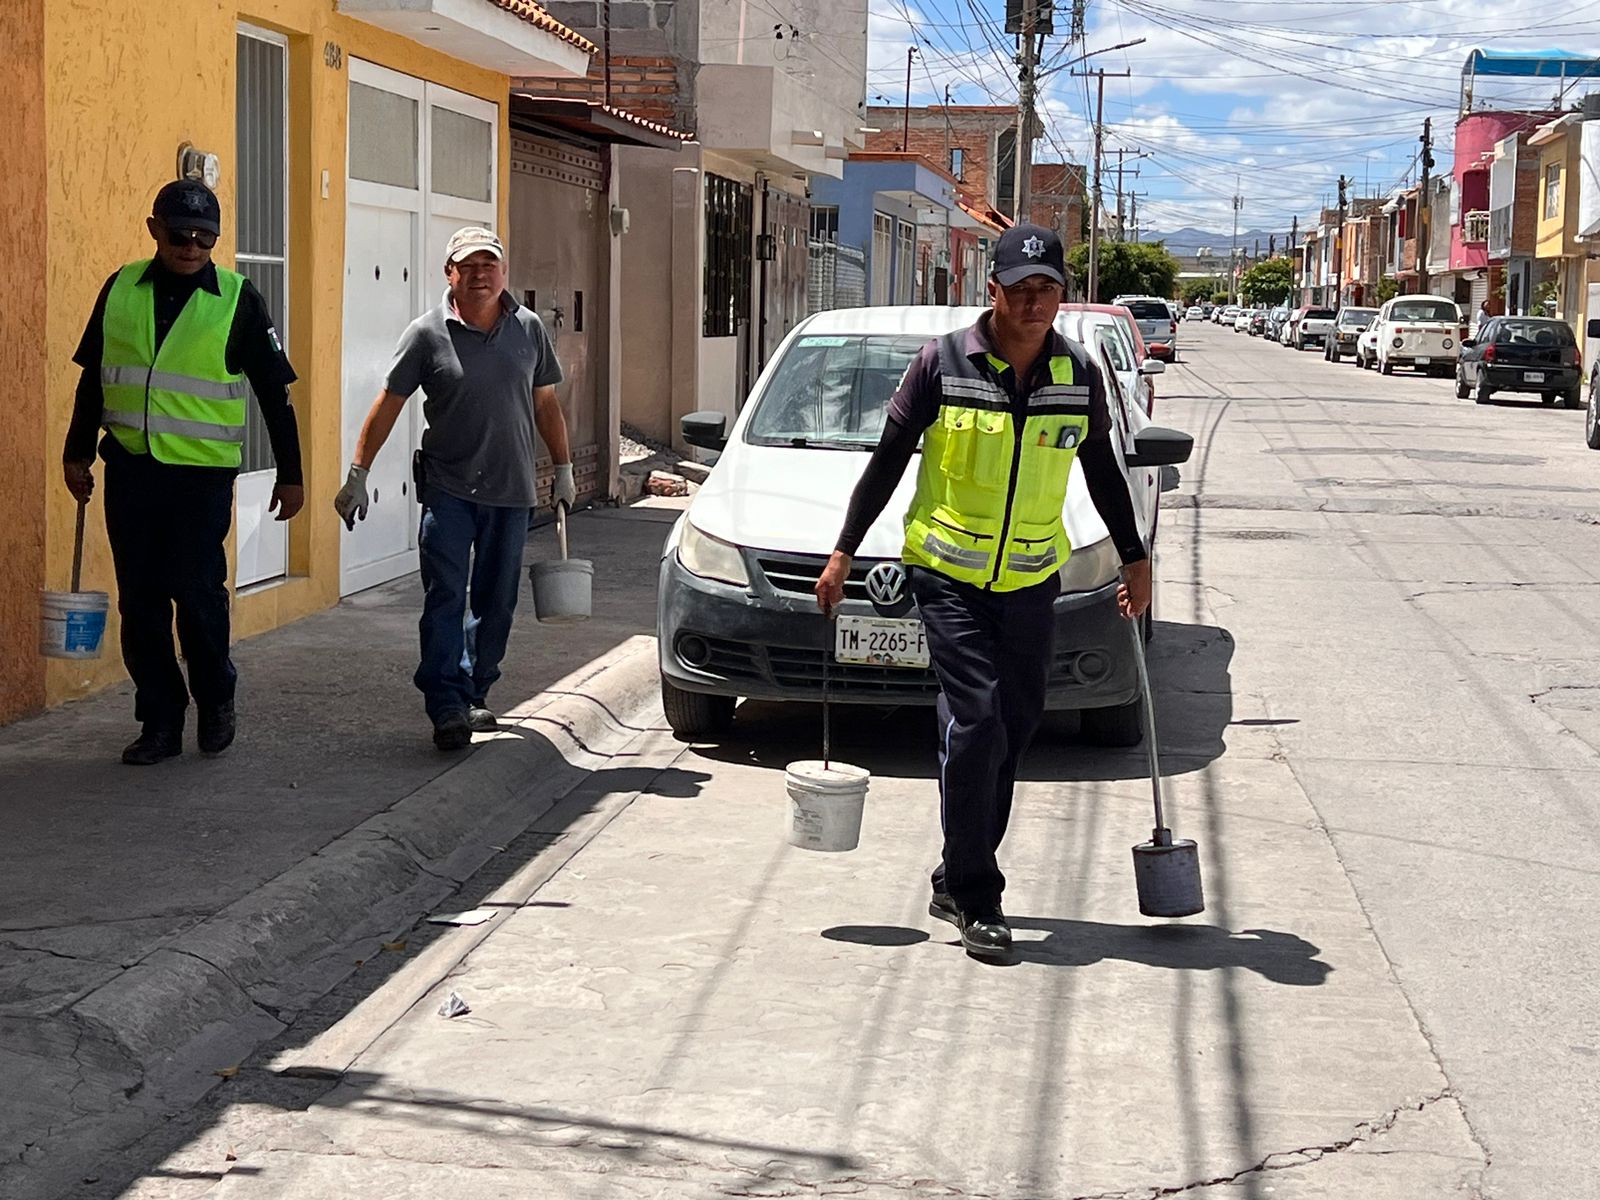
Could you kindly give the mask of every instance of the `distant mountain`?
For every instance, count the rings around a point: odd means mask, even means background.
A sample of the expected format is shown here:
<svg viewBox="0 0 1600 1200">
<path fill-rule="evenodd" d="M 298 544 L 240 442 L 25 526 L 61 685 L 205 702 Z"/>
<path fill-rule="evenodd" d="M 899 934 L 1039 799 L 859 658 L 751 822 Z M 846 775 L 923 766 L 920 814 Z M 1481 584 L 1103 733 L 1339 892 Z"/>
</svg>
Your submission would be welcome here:
<svg viewBox="0 0 1600 1200">
<path fill-rule="evenodd" d="M 1168 250 L 1177 255 L 1195 255 L 1203 248 L 1209 248 L 1215 253 L 1225 254 L 1232 243 L 1231 229 L 1220 233 L 1189 227 L 1169 232 L 1141 233 L 1141 241 L 1163 241 Z M 1238 245 L 1253 252 L 1255 242 L 1259 239 L 1264 254 L 1270 237 L 1275 237 L 1280 246 L 1287 234 L 1287 230 L 1240 230 L 1238 237 Z"/>
</svg>

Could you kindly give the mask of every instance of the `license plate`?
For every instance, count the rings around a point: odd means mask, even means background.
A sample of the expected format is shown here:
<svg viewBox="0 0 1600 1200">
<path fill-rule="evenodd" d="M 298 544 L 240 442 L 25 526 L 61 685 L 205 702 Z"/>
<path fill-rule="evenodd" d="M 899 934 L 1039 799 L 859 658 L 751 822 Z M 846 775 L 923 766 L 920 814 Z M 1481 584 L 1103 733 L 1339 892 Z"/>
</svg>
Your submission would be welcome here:
<svg viewBox="0 0 1600 1200">
<path fill-rule="evenodd" d="M 835 657 L 837 662 L 908 668 L 927 668 L 930 664 L 924 628 L 920 620 L 853 616 L 839 616 L 836 622 Z"/>
<path fill-rule="evenodd" d="M 1525 382 L 1536 383 L 1541 383 L 1545 381 L 1545 373 L 1540 372 L 1529 371 L 1524 373 L 1524 378 Z"/>
<path fill-rule="evenodd" d="M 1414 364 L 1420 366 L 1431 365 L 1431 357 L 1421 356 L 1414 359 Z"/>
</svg>

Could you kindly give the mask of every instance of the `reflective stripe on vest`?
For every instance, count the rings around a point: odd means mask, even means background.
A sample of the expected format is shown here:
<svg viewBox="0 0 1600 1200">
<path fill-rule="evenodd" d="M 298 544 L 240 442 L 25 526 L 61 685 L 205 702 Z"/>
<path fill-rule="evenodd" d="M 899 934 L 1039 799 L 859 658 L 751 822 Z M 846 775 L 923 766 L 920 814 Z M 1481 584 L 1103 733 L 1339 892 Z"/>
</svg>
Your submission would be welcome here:
<svg viewBox="0 0 1600 1200">
<path fill-rule="evenodd" d="M 243 375 L 227 368 L 227 344 L 245 277 L 217 267 L 218 295 L 196 287 L 157 350 L 153 282 L 141 282 L 150 262 L 128 264 L 118 273 L 107 296 L 103 324 L 103 348 L 100 375 L 104 400 L 102 423 L 125 449 L 171 464 L 231 468 L 240 467 L 246 419 L 247 388 Z"/>
<path fill-rule="evenodd" d="M 1072 464 L 1088 429 L 1090 390 L 1084 383 L 1086 357 L 1075 348 L 1049 359 L 1051 381 L 1028 396 L 1019 428 L 1009 394 L 996 376 L 1003 365 L 990 354 L 973 360 L 965 355 L 965 330 L 939 340 L 941 403 L 937 418 L 925 433 L 915 496 L 906 519 L 905 562 L 935 569 L 952 578 L 997 591 L 1014 590 L 1041 582 L 1071 555 L 1062 515 Z"/>
</svg>

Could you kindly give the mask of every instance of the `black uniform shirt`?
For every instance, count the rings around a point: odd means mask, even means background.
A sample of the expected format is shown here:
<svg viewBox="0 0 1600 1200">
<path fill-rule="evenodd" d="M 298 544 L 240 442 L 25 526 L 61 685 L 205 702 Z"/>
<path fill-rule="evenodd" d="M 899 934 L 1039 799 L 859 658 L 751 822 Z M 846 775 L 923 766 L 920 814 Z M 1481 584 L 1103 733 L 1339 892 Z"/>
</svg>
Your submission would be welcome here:
<svg viewBox="0 0 1600 1200">
<path fill-rule="evenodd" d="M 300 486 L 302 475 L 297 426 L 286 388 L 297 378 L 273 326 L 264 298 L 248 279 L 243 285 L 226 345 L 227 369 L 244 374 L 252 386 L 277 465 L 277 483 Z M 73 359 L 82 369 L 63 455 L 64 462 L 89 461 L 94 457 L 95 437 L 101 424 L 104 400 L 100 377 L 104 341 L 103 327 L 107 298 L 119 272 L 112 275 L 102 287 Z M 154 259 L 140 278 L 154 284 L 155 346 L 159 348 L 197 287 L 221 295 L 216 268 L 212 263 L 193 275 L 181 276 L 168 271 Z M 100 443 L 101 456 L 107 459 L 129 453 L 109 434 Z M 180 469 L 206 472 L 230 471 L 234 468 L 186 467 Z"/>
</svg>

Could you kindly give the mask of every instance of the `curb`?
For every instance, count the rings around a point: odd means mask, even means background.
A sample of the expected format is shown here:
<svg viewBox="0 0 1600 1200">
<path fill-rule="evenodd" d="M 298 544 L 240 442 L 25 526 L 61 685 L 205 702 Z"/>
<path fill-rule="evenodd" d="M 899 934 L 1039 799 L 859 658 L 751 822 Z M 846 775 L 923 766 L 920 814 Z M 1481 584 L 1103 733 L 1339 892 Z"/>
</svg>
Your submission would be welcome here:
<svg viewBox="0 0 1600 1200">
<path fill-rule="evenodd" d="M 73 1047 L 60 1047 L 87 1091 L 105 1093 L 84 1105 L 74 1086 L 69 1118 L 38 1110 L 38 1128 L 13 1131 L 27 1178 L 0 1179 L 0 1192 L 27 1182 L 52 1195 L 83 1162 L 85 1151 L 105 1150 L 157 1114 L 191 1103 L 219 1082 L 214 1071 L 241 1062 L 256 1046 L 287 1029 L 299 1011 L 330 991 L 387 940 L 428 912 L 519 834 L 536 823 L 610 758 L 650 730 L 636 719 L 657 702 L 658 678 L 654 637 L 634 636 L 502 716 L 500 731 L 475 744 L 467 758 L 242 898 L 177 937 L 56 1015 Z M 71 1135 L 74 1154 L 57 1158 L 41 1141 Z M 47 1046 L 21 1046 L 24 1060 L 46 1057 Z"/>
</svg>

